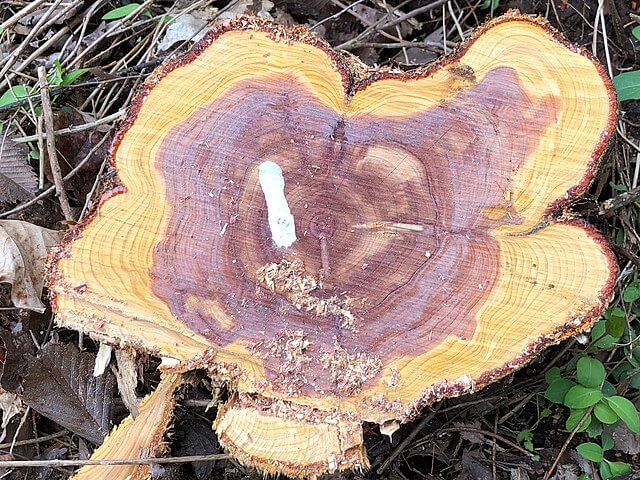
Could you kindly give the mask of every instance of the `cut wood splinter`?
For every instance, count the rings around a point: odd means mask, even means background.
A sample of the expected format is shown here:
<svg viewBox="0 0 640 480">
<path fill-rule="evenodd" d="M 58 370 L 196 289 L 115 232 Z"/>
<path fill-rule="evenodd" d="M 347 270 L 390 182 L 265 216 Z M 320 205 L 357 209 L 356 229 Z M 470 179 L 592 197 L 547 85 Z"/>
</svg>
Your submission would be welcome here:
<svg viewBox="0 0 640 480">
<path fill-rule="evenodd" d="M 290 29 L 246 17 L 215 28 L 191 52 L 160 67 L 147 81 L 113 143 L 111 160 L 118 173 L 117 186 L 107 191 L 95 211 L 70 233 L 51 262 L 48 280 L 59 325 L 86 332 L 102 342 L 143 350 L 170 359 L 175 371 L 203 368 L 230 382 L 234 395 L 219 411 L 214 427 L 222 444 L 237 458 L 266 472 L 306 476 L 350 468 L 367 468 L 361 422 L 391 425 L 413 419 L 423 407 L 440 399 L 474 391 L 521 367 L 547 346 L 589 328 L 610 298 L 616 269 L 614 258 L 601 235 L 566 210 L 570 203 L 586 190 L 615 127 L 616 99 L 604 71 L 589 55 L 564 40 L 543 21 L 511 13 L 485 25 L 453 55 L 410 73 L 371 69 L 330 49 L 328 45 L 302 28 Z"/>
</svg>

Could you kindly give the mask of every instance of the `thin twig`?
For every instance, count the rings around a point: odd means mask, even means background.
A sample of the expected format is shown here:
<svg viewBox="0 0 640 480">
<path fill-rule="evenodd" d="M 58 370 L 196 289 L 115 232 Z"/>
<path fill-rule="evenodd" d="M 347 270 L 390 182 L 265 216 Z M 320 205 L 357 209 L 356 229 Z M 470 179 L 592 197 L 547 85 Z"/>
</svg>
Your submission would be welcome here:
<svg viewBox="0 0 640 480">
<path fill-rule="evenodd" d="M 599 209 L 599 215 L 601 216 L 635 202 L 640 200 L 640 187 L 637 187 L 629 191 L 622 193 L 613 198 L 607 200 L 602 203 Z"/>
<path fill-rule="evenodd" d="M 126 111 L 126 109 L 122 109 L 112 114 L 88 123 L 62 129 L 52 132 L 56 136 L 60 136 L 71 135 L 78 132 L 96 127 L 103 124 L 109 123 L 120 118 Z M 32 136 L 18 137 L 12 140 L 16 143 L 25 143 L 38 140 L 38 135 L 30 135 Z M 43 136 L 45 139 L 48 138 L 46 132 Z"/>
<path fill-rule="evenodd" d="M 346 6 L 341 10 L 334 14 L 321 20 L 309 28 L 309 30 L 313 30 L 319 26 L 329 21 L 336 19 L 349 10 L 354 7 L 364 2 L 366 0 L 357 0 L 351 4 Z"/>
<path fill-rule="evenodd" d="M 44 188 L 45 176 L 45 169 L 44 165 L 45 159 L 45 151 L 43 129 L 43 118 L 42 114 L 37 116 L 36 129 L 37 141 L 39 156 L 38 160 L 39 164 L 38 187 L 40 190 Z"/>
<path fill-rule="evenodd" d="M 492 476 L 493 480 L 498 480 L 497 473 L 496 461 L 497 445 L 497 440 L 495 436 L 494 436 L 492 446 Z M 497 436 L 498 425 L 499 415 L 498 417 L 499 408 L 495 411 L 494 424 L 494 428 L 493 433 Z"/>
<path fill-rule="evenodd" d="M 415 427 L 398 445 L 390 455 L 389 455 L 378 469 L 377 474 L 382 474 L 389 466 L 402 452 L 406 447 L 427 424 L 427 423 L 433 419 L 438 412 L 441 404 L 421 420 Z"/>
<path fill-rule="evenodd" d="M 380 31 L 389 28 L 406 21 L 410 20 L 417 15 L 425 13 L 438 7 L 446 3 L 449 0 L 437 0 L 427 5 L 416 9 L 415 9 L 388 22 L 389 23 L 383 23 L 389 18 L 393 16 L 393 15 L 389 13 L 372 25 L 368 27 L 361 33 L 354 38 L 347 41 L 337 46 L 336 48 L 347 49 L 351 49 L 356 48 L 361 40 L 374 32 Z M 395 8 L 397 9 L 409 2 L 403 2 Z"/>
<path fill-rule="evenodd" d="M 382 28 L 387 28 L 391 27 L 408 20 L 420 14 L 422 14 L 432 10 L 442 5 L 446 4 L 448 0 L 437 0 L 425 6 L 417 8 L 411 11 L 404 15 L 400 16 L 384 25 Z"/>
<path fill-rule="evenodd" d="M 106 157 L 102 162 L 91 189 L 89 193 L 86 196 L 85 203 L 83 207 L 79 217 L 79 221 L 83 219 L 86 214 L 89 210 L 93 197 L 101 182 L 102 175 L 105 168 L 108 162 Z"/>
<path fill-rule="evenodd" d="M 177 457 L 139 458 L 117 459 L 108 459 L 64 460 L 60 459 L 48 460 L 3 461 L 0 461 L 0 468 L 20 468 L 43 467 L 85 466 L 86 465 L 101 465 L 105 466 L 116 465 L 137 465 L 166 464 L 185 463 L 224 460 L 231 458 L 226 454 L 211 454 L 209 455 L 200 455 Z"/>
<path fill-rule="evenodd" d="M 490 437 L 495 439 L 505 444 L 529 457 L 535 456 L 533 453 L 528 451 L 520 446 L 500 435 L 492 432 L 485 431 L 480 429 L 463 427 L 451 427 L 453 428 L 442 429 L 438 430 L 437 434 L 444 433 L 450 433 L 465 432 L 474 433 Z"/>
<path fill-rule="evenodd" d="M 0 83 L 0 90 L 9 85 L 9 81 L 29 67 L 35 59 L 41 57 L 44 52 L 46 52 L 70 31 L 69 26 L 65 25 L 52 36 L 49 38 L 36 49 L 18 66 L 9 70 L 9 72 Z"/>
<path fill-rule="evenodd" d="M 9 70 L 15 61 L 20 55 L 23 50 L 31 43 L 32 39 L 40 30 L 49 19 L 49 18 L 62 1 L 63 0 L 56 0 L 56 2 L 52 3 L 47 10 L 34 26 L 30 30 L 25 39 L 0 61 L 4 66 L 0 71 L 0 78 L 4 76 Z"/>
<path fill-rule="evenodd" d="M 69 433 L 66 429 L 53 434 L 25 440 L 21 440 L 13 442 L 0 444 L 0 449 L 10 448 L 12 445 L 16 447 L 23 446 L 31 445 L 40 443 L 55 439 L 66 435 Z"/>
<path fill-rule="evenodd" d="M 46 76 L 46 70 L 44 66 L 40 66 L 37 71 L 38 75 L 41 97 L 46 135 L 46 143 L 48 156 L 56 191 L 62 210 L 64 216 L 67 221 L 73 221 L 74 217 L 64 187 L 61 170 L 59 165 L 55 143 L 55 139 L 53 121 L 53 114 L 50 101 L 48 87 L 48 82 Z"/>
<path fill-rule="evenodd" d="M 548 480 L 554 472 L 558 465 L 562 456 L 568 447 L 571 441 L 577 432 L 591 414 L 593 410 L 594 406 L 591 406 L 585 413 L 578 424 L 574 428 L 569 435 L 565 441 L 556 457 L 554 462 L 550 468 L 546 473 L 543 480 Z"/>
<path fill-rule="evenodd" d="M 43 4 L 47 0 L 37 0 L 28 2 L 24 7 L 9 18 L 0 25 L 2 30 L 6 30 L 20 20 L 25 16 Z"/>
</svg>

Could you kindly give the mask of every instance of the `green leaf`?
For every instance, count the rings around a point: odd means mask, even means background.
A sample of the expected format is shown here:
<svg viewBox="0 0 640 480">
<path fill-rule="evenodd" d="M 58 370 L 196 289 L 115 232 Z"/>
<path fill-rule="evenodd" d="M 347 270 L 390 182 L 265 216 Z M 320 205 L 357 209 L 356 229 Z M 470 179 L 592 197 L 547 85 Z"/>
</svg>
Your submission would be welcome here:
<svg viewBox="0 0 640 480">
<path fill-rule="evenodd" d="M 633 375 L 629 382 L 629 385 L 633 388 L 639 390 L 640 390 L 640 374 L 637 374 Z"/>
<path fill-rule="evenodd" d="M 604 314 L 604 318 L 607 319 L 614 317 L 625 319 L 626 316 L 625 311 L 618 307 L 610 307 L 606 309 Z"/>
<path fill-rule="evenodd" d="M 640 433 L 640 417 L 636 408 L 632 402 L 621 396 L 606 397 L 605 400 L 608 405 L 622 420 L 629 428 L 633 433 Z"/>
<path fill-rule="evenodd" d="M 482 9 L 487 9 L 491 8 L 491 10 L 495 10 L 499 5 L 499 0 L 484 0 L 483 4 L 481 6 Z"/>
<path fill-rule="evenodd" d="M 602 385 L 601 390 L 603 394 L 605 397 L 609 397 L 614 395 L 617 393 L 616 390 L 615 386 L 611 383 L 609 381 L 605 380 Z"/>
<path fill-rule="evenodd" d="M 581 421 L 587 410 L 588 409 L 572 409 L 568 418 L 565 423 L 565 427 L 567 431 L 573 431 Z M 578 432 L 582 432 L 586 430 L 590 426 L 592 419 L 590 414 L 585 420 L 577 431 Z"/>
<path fill-rule="evenodd" d="M 70 85 L 72 84 L 79 78 L 83 75 L 90 71 L 90 69 L 88 68 L 82 68 L 73 71 L 67 74 L 63 75 L 62 80 L 62 85 Z"/>
<path fill-rule="evenodd" d="M 625 302 L 632 303 L 640 299 L 640 280 L 635 280 L 629 284 L 625 289 L 623 295 L 623 299 Z"/>
<path fill-rule="evenodd" d="M 521 443 L 526 440 L 531 440 L 533 436 L 533 434 L 530 429 L 526 429 L 521 431 L 516 435 L 516 440 L 520 443 Z"/>
<path fill-rule="evenodd" d="M 603 423 L 608 425 L 616 423 L 619 419 L 618 415 L 605 403 L 601 401 L 594 406 L 593 412 L 597 419 Z"/>
<path fill-rule="evenodd" d="M 553 367 L 546 371 L 545 376 L 546 381 L 549 386 L 552 382 L 561 378 L 561 371 L 559 367 Z"/>
<path fill-rule="evenodd" d="M 610 434 L 606 433 L 602 433 L 601 440 L 603 451 L 607 451 L 612 449 L 614 446 L 614 442 L 613 438 Z"/>
<path fill-rule="evenodd" d="M 627 475 L 633 472 L 632 467 L 628 464 L 624 462 L 614 462 L 606 460 L 605 461 L 612 475 L 613 476 L 609 478 L 619 477 L 620 476 Z"/>
<path fill-rule="evenodd" d="M 625 72 L 618 75 L 613 78 L 613 83 L 616 90 L 619 101 L 631 100 L 636 99 L 640 99 L 640 70 L 634 70 L 636 71 Z"/>
<path fill-rule="evenodd" d="M 126 17 L 138 8 L 141 5 L 137 3 L 130 3 L 132 4 L 125 5 L 114 9 L 110 11 L 101 17 L 102 20 L 114 20 Z"/>
<path fill-rule="evenodd" d="M 601 320 L 595 323 L 591 331 L 591 340 L 594 346 L 601 349 L 609 349 L 615 344 L 617 339 L 607 334 L 606 329 L 606 320 Z M 606 312 L 605 317 L 606 319 Z"/>
<path fill-rule="evenodd" d="M 614 476 L 612 473 L 607 461 L 602 461 L 604 462 L 599 463 L 599 469 L 600 477 L 604 480 L 609 480 L 613 478 Z"/>
<path fill-rule="evenodd" d="M 53 61 L 54 67 L 53 73 L 47 77 L 48 83 L 53 86 L 58 86 L 62 83 L 62 79 L 63 69 L 59 60 L 56 59 Z"/>
<path fill-rule="evenodd" d="M 577 363 L 577 379 L 580 384 L 586 387 L 600 388 L 605 378 L 606 373 L 604 365 L 596 359 L 584 356 L 580 358 Z"/>
<path fill-rule="evenodd" d="M 36 160 L 40 158 L 40 154 L 39 150 L 30 150 L 29 153 L 29 158 L 33 159 L 37 159 Z"/>
<path fill-rule="evenodd" d="M 628 190 L 627 186 L 623 184 L 617 184 L 612 181 L 610 181 L 609 184 L 614 190 L 622 192 L 627 192 Z"/>
<path fill-rule="evenodd" d="M 631 33 L 636 39 L 640 40 L 640 26 L 637 26 L 633 28 Z"/>
<path fill-rule="evenodd" d="M 17 85 L 6 91 L 0 98 L 0 107 L 13 103 L 30 95 L 30 91 L 25 86 L 21 85 Z"/>
<path fill-rule="evenodd" d="M 546 390 L 544 396 L 549 400 L 554 403 L 563 404 L 566 395 L 569 390 L 576 385 L 575 382 L 568 379 L 559 378 L 551 383 Z"/>
<path fill-rule="evenodd" d="M 612 377 L 618 382 L 628 377 L 631 371 L 633 371 L 633 366 L 629 361 L 624 361 L 614 368 L 611 372 Z"/>
<path fill-rule="evenodd" d="M 531 430 L 525 429 L 517 434 L 516 438 L 519 443 L 523 444 L 524 448 L 529 451 L 533 451 L 534 446 L 532 441 L 533 437 Z"/>
<path fill-rule="evenodd" d="M 587 408 L 597 403 L 603 398 L 603 394 L 599 388 L 588 388 L 581 385 L 575 385 L 569 389 L 564 399 L 564 404 L 570 408 Z"/>
<path fill-rule="evenodd" d="M 622 317 L 618 316 L 611 316 L 608 318 L 606 318 L 606 330 L 607 334 L 613 337 L 618 338 L 622 336 L 626 327 L 626 321 L 624 315 Z"/>
<path fill-rule="evenodd" d="M 576 448 L 579 454 L 588 460 L 595 462 L 600 462 L 604 460 L 603 452 L 602 448 L 597 444 L 592 442 L 588 442 L 578 445 Z"/>
<path fill-rule="evenodd" d="M 603 433 L 603 427 L 601 422 L 596 418 L 593 417 L 589 426 L 585 431 L 588 435 L 591 438 L 595 438 L 599 436 Z"/>
</svg>

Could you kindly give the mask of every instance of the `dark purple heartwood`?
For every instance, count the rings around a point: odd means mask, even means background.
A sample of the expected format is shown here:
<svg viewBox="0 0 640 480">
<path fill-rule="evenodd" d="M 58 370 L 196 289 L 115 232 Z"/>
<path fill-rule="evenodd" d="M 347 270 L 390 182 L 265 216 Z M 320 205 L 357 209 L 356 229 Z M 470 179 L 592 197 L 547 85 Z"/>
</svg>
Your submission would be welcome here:
<svg viewBox="0 0 640 480">
<path fill-rule="evenodd" d="M 435 108 L 407 117 L 394 119 L 359 114 L 348 119 L 322 105 L 293 78 L 275 77 L 236 85 L 222 98 L 202 107 L 167 135 L 155 163 L 166 185 L 167 203 L 170 207 L 168 227 L 156 249 L 151 274 L 153 290 L 185 324 L 221 347 L 240 338 L 253 345 L 278 336 L 283 330 L 302 331 L 308 338 L 305 393 L 336 391 L 321 367 L 321 356 L 332 351 L 337 344 L 348 353 L 366 352 L 383 360 L 404 354 L 417 355 L 435 346 L 449 334 L 468 339 L 475 329 L 475 314 L 493 287 L 498 271 L 498 246 L 488 232 L 502 224 L 522 221 L 505 194 L 514 175 L 547 127 L 555 121 L 556 106 L 551 98 L 535 104 L 520 86 L 515 70 L 502 68 L 490 72 L 485 79 Z M 258 269 L 268 263 L 301 259 L 309 275 L 318 276 L 322 267 L 322 240 L 331 269 L 323 287 L 311 293 L 323 299 L 342 294 L 354 299 L 355 329 L 344 328 L 334 315 L 320 316 L 298 310 L 283 296 L 256 285 Z M 284 174 L 286 196 L 296 223 L 297 241 L 288 249 L 277 249 L 272 242 L 264 196 L 258 181 L 257 167 L 267 159 L 280 165 Z M 226 330 L 201 303 L 188 301 L 192 297 L 216 302 L 236 324 Z M 268 377 L 275 378 L 282 369 L 282 359 L 268 355 L 264 361 Z M 374 222 L 407 225 L 389 229 Z"/>
</svg>

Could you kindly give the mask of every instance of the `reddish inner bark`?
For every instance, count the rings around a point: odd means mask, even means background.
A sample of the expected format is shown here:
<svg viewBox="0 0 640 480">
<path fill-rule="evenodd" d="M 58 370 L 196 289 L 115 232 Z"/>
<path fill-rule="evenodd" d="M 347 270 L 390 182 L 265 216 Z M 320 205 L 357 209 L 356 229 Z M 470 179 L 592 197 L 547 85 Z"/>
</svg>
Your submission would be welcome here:
<svg viewBox="0 0 640 480">
<path fill-rule="evenodd" d="M 269 380 L 290 393 L 349 393 L 366 381 L 373 381 L 381 363 L 397 355 L 416 355 L 433 347 L 450 335 L 468 339 L 475 331 L 475 314 L 497 281 L 499 248 L 488 232 L 501 224 L 520 222 L 508 192 L 512 177 L 547 127 L 556 120 L 553 100 L 534 104 L 519 85 L 515 70 L 503 68 L 492 71 L 484 80 L 437 107 L 411 116 L 397 119 L 366 115 L 344 118 L 319 103 L 297 80 L 287 77 L 270 77 L 237 85 L 221 98 L 198 110 L 166 136 L 155 163 L 166 183 L 166 203 L 171 209 L 166 233 L 157 247 L 151 273 L 153 290 L 185 324 L 221 347 L 241 338 L 263 356 Z M 299 311 L 287 296 L 267 289 L 256 273 L 266 264 L 301 260 L 307 274 L 318 278 L 324 265 L 330 267 L 322 286 L 309 294 L 320 299 L 352 299 L 348 309 L 356 318 L 352 326 L 338 315 Z M 281 166 L 285 180 L 285 194 L 295 220 L 297 240 L 289 249 L 277 249 L 272 241 L 264 195 L 258 180 L 258 166 L 267 159 Z M 327 364 L 327 354 L 336 354 L 365 368 L 360 382 L 341 379 L 340 368 Z"/>
</svg>

